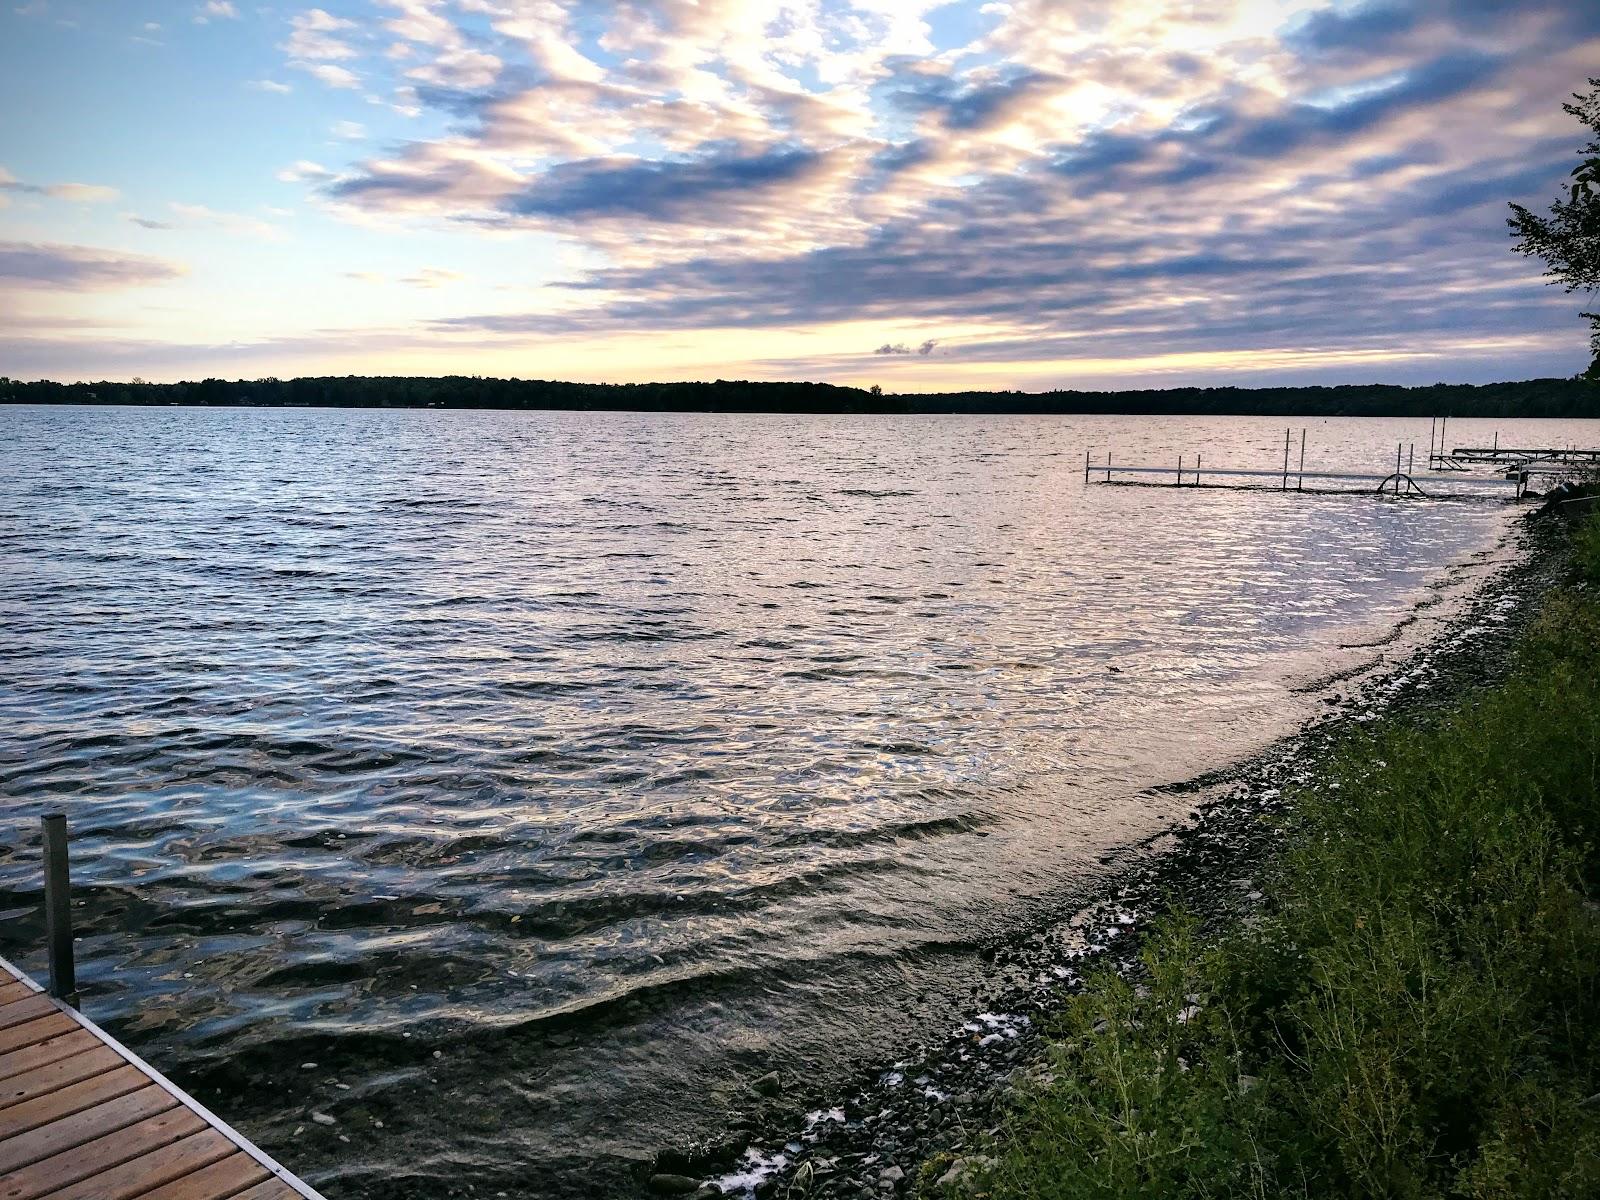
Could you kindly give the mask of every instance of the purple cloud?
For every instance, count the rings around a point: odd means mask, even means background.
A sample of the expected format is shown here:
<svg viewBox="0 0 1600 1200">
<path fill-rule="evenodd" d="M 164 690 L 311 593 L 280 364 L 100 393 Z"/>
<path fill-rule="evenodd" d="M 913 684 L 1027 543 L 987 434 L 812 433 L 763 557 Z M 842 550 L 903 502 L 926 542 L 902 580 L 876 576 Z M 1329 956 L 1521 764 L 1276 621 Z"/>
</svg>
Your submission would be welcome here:
<svg viewBox="0 0 1600 1200">
<path fill-rule="evenodd" d="M 0 282 L 13 286 L 69 291 L 101 290 L 141 286 L 169 281 L 183 275 L 184 269 L 180 265 L 148 257 L 80 246 L 11 242 L 0 242 Z"/>
</svg>

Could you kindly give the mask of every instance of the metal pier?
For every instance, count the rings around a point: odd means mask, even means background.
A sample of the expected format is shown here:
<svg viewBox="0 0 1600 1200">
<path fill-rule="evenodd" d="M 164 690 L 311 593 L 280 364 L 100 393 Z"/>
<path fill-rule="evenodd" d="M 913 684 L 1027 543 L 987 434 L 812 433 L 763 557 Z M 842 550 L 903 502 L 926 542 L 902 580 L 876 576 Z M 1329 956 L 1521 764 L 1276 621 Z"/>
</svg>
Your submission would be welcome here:
<svg viewBox="0 0 1600 1200">
<path fill-rule="evenodd" d="M 1467 479 L 1414 474 L 1415 447 L 1397 444 L 1394 470 L 1381 473 L 1367 471 L 1305 470 L 1306 430 L 1301 430 L 1298 465 L 1291 465 L 1292 431 L 1286 429 L 1282 467 L 1271 469 L 1203 466 L 1200 454 L 1195 455 L 1191 464 L 1186 455 L 1180 455 L 1175 467 L 1114 462 L 1109 451 L 1104 462 L 1097 462 L 1092 451 L 1085 454 L 1084 482 L 1114 483 L 1121 476 L 1144 476 L 1154 484 L 1181 487 L 1202 487 L 1208 477 L 1214 481 L 1209 486 L 1252 486 L 1246 480 L 1260 480 L 1277 490 L 1306 491 L 1306 483 L 1376 485 L 1369 488 L 1338 487 L 1313 489 L 1321 491 L 1369 490 L 1376 493 L 1429 496 L 1429 487 L 1460 482 L 1509 487 L 1519 499 L 1525 488 L 1528 472 L 1520 468 L 1500 476 L 1474 475 Z M 1430 446 L 1430 465 L 1435 456 Z"/>
<path fill-rule="evenodd" d="M 1560 474 L 1573 467 L 1600 466 L 1600 450 L 1571 447 L 1553 448 L 1500 447 L 1497 432 L 1490 446 L 1459 447 L 1445 451 L 1448 421 L 1447 417 L 1434 419 L 1431 426 L 1428 462 L 1430 470 L 1457 472 L 1465 472 L 1476 466 L 1500 467 L 1517 471 L 1533 471 L 1540 474 Z"/>
<path fill-rule="evenodd" d="M 1088 478 L 1086 482 L 1114 482 L 1114 476 L 1134 474 L 1169 477 L 1173 486 L 1203 487 L 1202 477 L 1256 478 L 1281 481 L 1278 490 L 1305 490 L 1304 481 L 1311 480 L 1375 483 L 1374 492 L 1410 491 L 1419 494 L 1427 494 L 1412 476 L 1404 472 L 1387 474 L 1327 471 L 1290 471 L 1288 489 L 1282 486 L 1281 472 L 1273 470 L 1219 468 L 1139 466 L 1108 463 L 1087 463 L 1092 476 L 1104 475 L 1103 479 Z M 1511 479 L 1484 478 L 1473 481 L 1492 485 L 1501 484 L 1516 486 L 1516 481 Z M 1425 475 L 1422 482 L 1431 482 Z"/>
</svg>

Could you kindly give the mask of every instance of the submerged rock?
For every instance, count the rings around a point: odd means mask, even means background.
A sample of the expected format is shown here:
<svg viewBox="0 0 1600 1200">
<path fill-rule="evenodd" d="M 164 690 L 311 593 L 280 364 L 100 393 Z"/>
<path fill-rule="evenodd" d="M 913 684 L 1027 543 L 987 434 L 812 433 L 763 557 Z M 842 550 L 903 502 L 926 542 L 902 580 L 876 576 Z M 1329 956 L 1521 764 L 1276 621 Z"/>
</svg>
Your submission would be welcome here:
<svg viewBox="0 0 1600 1200">
<path fill-rule="evenodd" d="M 650 1177 L 648 1186 L 650 1191 L 658 1195 L 691 1195 L 701 1190 L 701 1181 L 686 1176 L 664 1173 L 659 1173 Z"/>
<path fill-rule="evenodd" d="M 752 1086 L 757 1093 L 766 1097 L 778 1097 L 782 1092 L 782 1085 L 778 1071 L 772 1071 L 757 1079 Z"/>
</svg>

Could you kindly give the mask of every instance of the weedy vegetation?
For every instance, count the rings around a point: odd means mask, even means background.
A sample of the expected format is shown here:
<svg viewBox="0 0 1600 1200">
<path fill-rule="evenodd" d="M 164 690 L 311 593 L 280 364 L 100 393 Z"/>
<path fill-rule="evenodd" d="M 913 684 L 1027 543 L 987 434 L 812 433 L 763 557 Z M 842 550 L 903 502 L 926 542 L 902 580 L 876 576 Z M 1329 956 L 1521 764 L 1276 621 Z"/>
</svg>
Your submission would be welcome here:
<svg viewBox="0 0 1600 1200">
<path fill-rule="evenodd" d="M 1222 935 L 1201 938 L 1193 922 L 1174 916 L 1147 939 L 1142 981 L 1101 974 L 1070 1002 L 1052 1049 L 1050 1075 L 1019 1104 L 988 1167 L 965 1190 L 995 1200 L 1265 1197 L 1536 1198 L 1600 1197 L 1600 909 L 1592 898 L 1600 884 L 1600 517 L 1576 526 L 1572 580 L 1545 597 L 1506 677 L 1424 721 L 1394 717 L 1352 737 L 1333 771 L 1299 798 L 1288 847 L 1268 885 L 1265 909 Z"/>
</svg>

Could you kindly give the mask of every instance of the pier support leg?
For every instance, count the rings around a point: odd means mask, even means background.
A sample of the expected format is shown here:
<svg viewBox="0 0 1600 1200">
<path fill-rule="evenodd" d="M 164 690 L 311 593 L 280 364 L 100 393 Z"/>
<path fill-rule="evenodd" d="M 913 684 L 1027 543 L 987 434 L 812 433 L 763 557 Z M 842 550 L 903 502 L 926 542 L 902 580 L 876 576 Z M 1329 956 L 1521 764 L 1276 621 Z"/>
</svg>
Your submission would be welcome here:
<svg viewBox="0 0 1600 1200">
<path fill-rule="evenodd" d="M 80 1003 L 76 985 L 71 914 L 67 823 L 63 813 L 50 813 L 42 817 L 44 856 L 44 899 L 50 994 L 75 1008 Z"/>
</svg>

